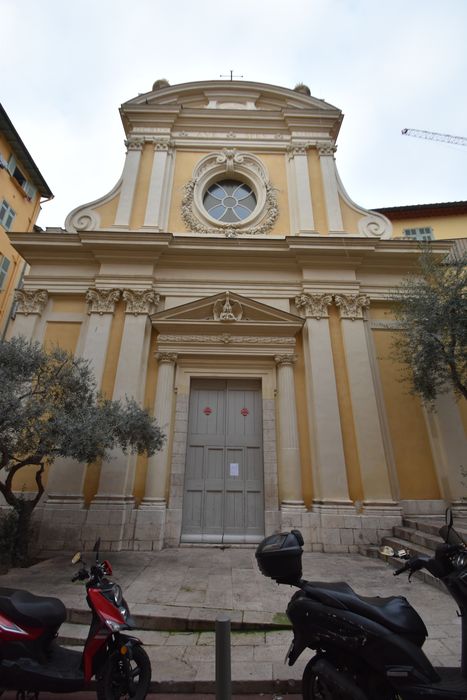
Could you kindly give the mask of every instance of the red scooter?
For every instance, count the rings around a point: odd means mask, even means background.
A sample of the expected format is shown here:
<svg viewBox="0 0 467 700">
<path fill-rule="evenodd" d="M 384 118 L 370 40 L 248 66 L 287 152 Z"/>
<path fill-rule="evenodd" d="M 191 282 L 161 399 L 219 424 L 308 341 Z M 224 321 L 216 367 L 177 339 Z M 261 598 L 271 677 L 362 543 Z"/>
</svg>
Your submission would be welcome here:
<svg viewBox="0 0 467 700">
<path fill-rule="evenodd" d="M 81 562 L 81 569 L 72 577 L 72 581 L 86 581 L 86 598 L 93 615 L 87 639 L 82 652 L 62 647 L 56 641 L 58 630 L 66 618 L 66 608 L 59 599 L 34 595 L 24 590 L 0 588 L 0 695 L 6 690 L 17 690 L 17 700 L 38 699 L 40 691 L 64 694 L 89 689 L 91 680 L 95 676 L 97 700 L 113 700 L 123 698 L 143 700 L 148 693 L 151 677 L 150 660 L 140 641 L 122 632 L 136 627 L 123 596 L 121 587 L 107 578 L 113 573 L 109 561 L 99 562 L 99 539 L 94 547 L 96 554 L 95 562 L 88 570 L 80 554 L 74 555 L 73 563 Z"/>
</svg>

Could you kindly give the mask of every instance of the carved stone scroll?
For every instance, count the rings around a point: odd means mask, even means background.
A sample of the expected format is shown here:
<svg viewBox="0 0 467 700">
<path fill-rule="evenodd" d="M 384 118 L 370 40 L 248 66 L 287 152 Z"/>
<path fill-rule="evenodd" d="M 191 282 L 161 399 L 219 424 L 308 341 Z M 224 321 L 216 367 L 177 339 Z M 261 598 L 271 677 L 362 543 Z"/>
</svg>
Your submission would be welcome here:
<svg viewBox="0 0 467 700">
<path fill-rule="evenodd" d="M 142 314 L 148 314 L 152 311 L 152 307 L 157 307 L 160 301 L 160 296 L 153 289 L 139 290 L 124 289 L 122 296 L 126 304 L 126 313 L 137 315 Z"/>
<path fill-rule="evenodd" d="M 340 310 L 340 315 L 341 319 L 349 319 L 353 321 L 359 319 L 363 319 L 363 309 L 370 307 L 370 298 L 366 295 L 342 295 L 336 294 L 334 298 L 336 304 Z"/>
<path fill-rule="evenodd" d="M 18 304 L 16 312 L 25 315 L 34 314 L 41 315 L 48 301 L 48 293 L 46 289 L 30 290 L 20 289 L 15 291 L 14 300 Z"/>
<path fill-rule="evenodd" d="M 87 312 L 88 314 L 95 313 L 102 315 L 105 313 L 114 313 L 116 302 L 120 299 L 121 291 L 115 288 L 110 290 L 99 289 L 95 288 L 91 288 L 86 292 Z"/>
<path fill-rule="evenodd" d="M 312 294 L 302 293 L 295 298 L 295 304 L 301 315 L 310 318 L 320 319 L 328 317 L 328 308 L 332 302 L 332 294 Z"/>
</svg>

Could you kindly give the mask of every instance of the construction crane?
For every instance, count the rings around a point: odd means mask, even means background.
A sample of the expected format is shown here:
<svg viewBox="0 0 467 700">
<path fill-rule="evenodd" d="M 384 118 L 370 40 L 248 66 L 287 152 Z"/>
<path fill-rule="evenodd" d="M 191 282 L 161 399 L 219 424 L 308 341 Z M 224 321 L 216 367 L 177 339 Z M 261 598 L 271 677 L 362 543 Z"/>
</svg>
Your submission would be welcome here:
<svg viewBox="0 0 467 700">
<path fill-rule="evenodd" d="M 467 137 L 455 136 L 447 134 L 422 130 L 408 128 L 404 128 L 401 132 L 403 136 L 404 135 L 410 136 L 449 143 L 457 145 L 467 146 Z"/>
</svg>

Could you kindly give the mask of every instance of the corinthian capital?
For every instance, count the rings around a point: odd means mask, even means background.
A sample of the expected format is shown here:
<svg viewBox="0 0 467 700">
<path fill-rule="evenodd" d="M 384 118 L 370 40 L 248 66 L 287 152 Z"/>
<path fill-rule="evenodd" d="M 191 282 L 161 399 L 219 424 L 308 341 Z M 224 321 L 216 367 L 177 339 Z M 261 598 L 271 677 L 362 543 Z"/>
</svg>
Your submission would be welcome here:
<svg viewBox="0 0 467 700">
<path fill-rule="evenodd" d="M 122 296 L 126 303 L 126 313 L 130 313 L 135 315 L 144 314 L 149 314 L 151 311 L 151 307 L 159 305 L 160 297 L 153 289 L 139 290 L 134 290 L 124 289 Z"/>
<path fill-rule="evenodd" d="M 295 303 L 297 308 L 302 316 L 319 319 L 328 317 L 328 308 L 332 301 L 332 294 L 312 294 L 302 293 L 295 298 Z"/>
<path fill-rule="evenodd" d="M 119 300 L 121 292 L 119 289 L 104 290 L 104 289 L 91 288 L 86 292 L 87 312 L 88 314 L 95 313 L 102 315 L 105 313 L 113 313 L 115 309 L 115 303 Z"/>
<path fill-rule="evenodd" d="M 325 156 L 333 156 L 337 149 L 336 145 L 330 142 L 329 143 L 325 143 L 317 145 L 318 152 L 320 157 Z"/>
<path fill-rule="evenodd" d="M 168 138 L 161 137 L 157 137 L 153 139 L 154 147 L 154 151 L 162 151 L 171 152 L 174 147 L 174 141 Z"/>
<path fill-rule="evenodd" d="M 298 155 L 306 155 L 309 144 L 305 142 L 299 142 L 288 145 L 286 150 L 287 150 L 289 160 L 293 158 Z"/>
<path fill-rule="evenodd" d="M 48 298 L 48 293 L 46 289 L 30 290 L 21 289 L 15 291 L 14 297 L 14 301 L 18 304 L 17 309 L 17 313 L 21 313 L 25 315 L 34 314 L 41 315 L 46 305 Z"/>
<path fill-rule="evenodd" d="M 363 309 L 370 307 L 370 298 L 366 295 L 339 295 L 334 295 L 335 304 L 340 308 L 340 315 L 341 319 L 351 319 L 349 320 L 363 319 Z"/>
<path fill-rule="evenodd" d="M 166 352 L 156 352 L 155 356 L 159 364 L 166 363 L 170 364 L 174 364 L 176 361 L 178 356 L 176 353 Z"/>
<path fill-rule="evenodd" d="M 274 361 L 278 367 L 285 366 L 292 366 L 296 363 L 297 357 L 295 354 L 291 353 L 283 354 L 274 356 Z"/>
<path fill-rule="evenodd" d="M 128 151 L 142 151 L 144 146 L 144 139 L 140 138 L 132 137 L 130 136 L 125 142 L 126 148 L 127 146 Z"/>
</svg>

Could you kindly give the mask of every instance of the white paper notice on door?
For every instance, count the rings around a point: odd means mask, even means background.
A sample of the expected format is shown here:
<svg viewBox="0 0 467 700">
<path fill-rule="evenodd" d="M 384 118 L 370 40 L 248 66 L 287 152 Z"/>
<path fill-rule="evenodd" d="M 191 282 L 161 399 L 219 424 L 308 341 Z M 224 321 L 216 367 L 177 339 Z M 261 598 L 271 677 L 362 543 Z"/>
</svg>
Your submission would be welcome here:
<svg viewBox="0 0 467 700">
<path fill-rule="evenodd" d="M 239 464 L 237 463 L 230 463 L 230 475 L 231 477 L 235 477 L 239 476 Z"/>
</svg>

